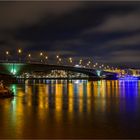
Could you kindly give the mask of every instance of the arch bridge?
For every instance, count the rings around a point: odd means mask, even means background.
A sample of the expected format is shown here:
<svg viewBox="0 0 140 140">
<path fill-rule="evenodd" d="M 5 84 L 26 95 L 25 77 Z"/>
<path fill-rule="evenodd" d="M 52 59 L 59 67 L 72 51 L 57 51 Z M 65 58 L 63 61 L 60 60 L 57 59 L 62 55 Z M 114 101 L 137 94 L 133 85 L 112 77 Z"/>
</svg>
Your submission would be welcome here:
<svg viewBox="0 0 140 140">
<path fill-rule="evenodd" d="M 67 77 L 71 77 L 71 75 L 72 73 L 77 74 L 77 73 L 80 74 L 79 77 L 79 79 L 81 75 L 81 78 L 85 76 L 85 77 L 90 78 L 96 79 L 99 78 L 103 78 L 103 77 L 107 78 L 112 77 L 116 77 L 117 74 L 112 72 L 107 72 L 102 70 L 86 68 L 82 67 L 69 66 L 63 65 L 54 65 L 39 63 L 28 63 L 10 62 L 1 62 L 0 65 L 0 73 L 10 75 L 14 75 L 12 76 L 18 77 L 27 73 L 28 74 L 46 74 L 51 73 L 53 71 L 63 71 L 67 73 Z"/>
</svg>

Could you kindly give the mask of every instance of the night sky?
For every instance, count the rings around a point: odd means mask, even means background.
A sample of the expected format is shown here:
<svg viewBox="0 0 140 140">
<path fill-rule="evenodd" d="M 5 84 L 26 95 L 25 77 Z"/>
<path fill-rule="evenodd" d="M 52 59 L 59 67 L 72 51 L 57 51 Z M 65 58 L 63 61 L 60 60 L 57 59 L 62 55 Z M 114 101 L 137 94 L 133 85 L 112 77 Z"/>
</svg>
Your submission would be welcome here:
<svg viewBox="0 0 140 140">
<path fill-rule="evenodd" d="M 63 58 L 72 57 L 76 60 L 80 58 L 86 59 L 92 58 L 93 62 L 97 62 L 101 63 L 114 65 L 136 67 L 140 67 L 140 2 L 83 2 L 85 1 L 77 2 L 45 2 L 0 2 L 0 59 L 4 59 L 6 50 L 10 51 L 12 59 L 16 57 L 17 52 L 17 48 L 22 48 L 24 57 L 30 52 L 31 52 L 33 59 L 39 57 L 39 52 L 41 51 L 45 53 L 50 57 L 54 57 L 57 53 Z"/>
</svg>

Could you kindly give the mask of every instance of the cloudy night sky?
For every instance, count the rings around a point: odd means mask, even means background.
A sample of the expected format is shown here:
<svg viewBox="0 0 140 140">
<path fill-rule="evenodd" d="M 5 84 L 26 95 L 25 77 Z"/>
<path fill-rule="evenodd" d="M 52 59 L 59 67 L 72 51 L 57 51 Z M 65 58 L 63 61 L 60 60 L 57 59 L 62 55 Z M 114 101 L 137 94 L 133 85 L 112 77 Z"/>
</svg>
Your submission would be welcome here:
<svg viewBox="0 0 140 140">
<path fill-rule="evenodd" d="M 72 57 L 76 60 L 82 58 L 86 60 L 90 58 L 95 62 L 114 65 L 136 67 L 140 67 L 140 2 L 97 2 L 93 1 L 87 2 L 82 1 L 72 2 L 74 1 L 68 2 L 51 2 L 47 1 L 39 2 L 28 2 L 0 2 L 0 59 L 4 59 L 6 49 L 10 52 L 12 59 L 16 58 L 17 48 L 22 48 L 24 58 L 30 51 L 33 58 L 38 57 L 40 51 L 46 53 L 50 58 L 58 54 L 63 58 Z"/>
</svg>

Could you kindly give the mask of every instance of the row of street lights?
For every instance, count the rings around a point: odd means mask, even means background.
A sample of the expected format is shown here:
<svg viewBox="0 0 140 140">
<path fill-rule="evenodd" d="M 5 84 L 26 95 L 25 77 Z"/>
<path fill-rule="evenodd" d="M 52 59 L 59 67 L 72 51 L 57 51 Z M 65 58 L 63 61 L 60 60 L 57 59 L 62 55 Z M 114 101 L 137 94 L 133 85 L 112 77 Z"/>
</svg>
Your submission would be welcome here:
<svg viewBox="0 0 140 140">
<path fill-rule="evenodd" d="M 8 61 L 9 60 L 10 52 L 8 51 L 5 52 L 6 56 L 6 60 Z M 22 50 L 20 49 L 18 49 L 18 52 L 19 60 L 21 60 L 21 56 Z"/>
<path fill-rule="evenodd" d="M 95 68 L 107 70 L 117 70 L 119 69 L 112 67 L 107 66 L 109 65 L 105 66 L 104 64 L 99 65 L 97 62 L 93 64 L 92 65 L 91 61 L 88 61 L 85 65 L 82 59 L 80 59 L 77 66 L 91 68 Z M 40 62 L 42 63 L 48 61 L 48 56 L 43 54 L 43 52 L 41 52 L 39 53 L 40 57 Z M 58 55 L 56 55 L 56 58 L 57 64 L 62 64 L 62 58 Z M 19 49 L 17 50 L 18 56 L 19 61 L 21 61 L 22 51 L 22 49 Z M 73 66 L 75 66 L 73 62 L 73 58 L 71 57 L 69 57 L 68 60 L 69 64 Z M 6 56 L 6 60 L 8 61 L 10 59 L 8 59 L 10 55 L 10 52 L 8 51 L 5 52 Z M 28 55 L 28 60 L 30 63 L 31 59 L 32 56 L 30 52 Z"/>
</svg>

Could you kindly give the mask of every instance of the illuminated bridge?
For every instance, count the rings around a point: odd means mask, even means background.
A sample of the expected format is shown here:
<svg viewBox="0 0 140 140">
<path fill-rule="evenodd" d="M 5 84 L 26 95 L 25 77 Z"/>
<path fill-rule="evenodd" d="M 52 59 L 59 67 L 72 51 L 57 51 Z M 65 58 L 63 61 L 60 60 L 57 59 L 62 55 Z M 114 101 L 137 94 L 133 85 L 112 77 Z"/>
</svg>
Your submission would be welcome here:
<svg viewBox="0 0 140 140">
<path fill-rule="evenodd" d="M 29 62 L 31 63 L 15 62 L 0 62 L 0 74 L 10 75 L 17 78 L 54 78 L 89 78 L 93 79 L 108 78 L 116 78 L 117 74 L 118 73 L 109 72 L 102 70 L 81 67 L 62 65 L 54 65 L 42 63 L 37 63 Z"/>
</svg>

